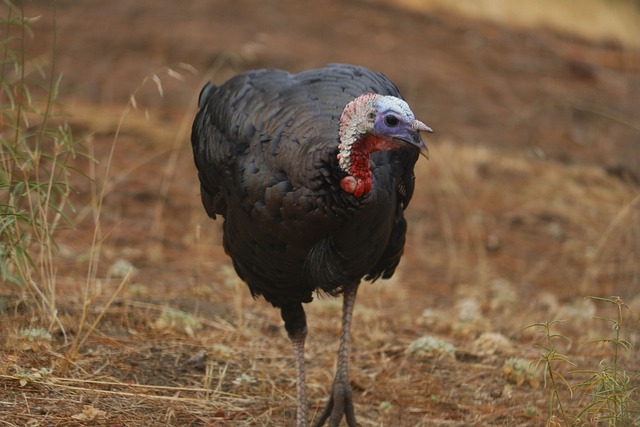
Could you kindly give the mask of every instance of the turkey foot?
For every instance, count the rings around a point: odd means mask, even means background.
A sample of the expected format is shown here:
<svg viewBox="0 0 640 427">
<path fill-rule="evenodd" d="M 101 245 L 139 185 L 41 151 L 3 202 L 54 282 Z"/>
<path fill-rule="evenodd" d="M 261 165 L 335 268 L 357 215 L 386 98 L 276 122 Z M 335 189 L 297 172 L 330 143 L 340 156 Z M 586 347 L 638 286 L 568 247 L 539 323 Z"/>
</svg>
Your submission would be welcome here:
<svg viewBox="0 0 640 427">
<path fill-rule="evenodd" d="M 354 412 L 354 408 L 352 398 L 352 390 L 347 377 L 335 381 L 332 387 L 332 392 L 326 405 L 323 411 L 314 424 L 314 427 L 319 427 L 323 426 L 326 420 L 329 419 L 329 427 L 338 427 L 344 415 L 349 427 L 356 427 L 357 425 Z"/>
<path fill-rule="evenodd" d="M 345 417 L 349 427 L 357 427 L 354 411 L 354 407 L 352 397 L 352 389 L 348 377 L 348 361 L 350 342 L 350 327 L 357 290 L 357 284 L 355 287 L 344 289 L 343 304 L 342 325 L 340 343 L 338 354 L 337 370 L 333 384 L 331 394 L 323 411 L 313 425 L 313 427 L 319 427 L 323 426 L 326 420 L 329 419 L 329 427 L 338 427 L 343 417 Z"/>
</svg>

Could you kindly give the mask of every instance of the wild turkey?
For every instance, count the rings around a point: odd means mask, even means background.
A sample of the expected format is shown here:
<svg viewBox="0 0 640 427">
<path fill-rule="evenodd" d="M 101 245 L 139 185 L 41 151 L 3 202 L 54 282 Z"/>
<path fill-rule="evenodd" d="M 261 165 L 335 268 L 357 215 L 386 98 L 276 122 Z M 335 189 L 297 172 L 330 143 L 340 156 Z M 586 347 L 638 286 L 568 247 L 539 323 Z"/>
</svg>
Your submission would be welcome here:
<svg viewBox="0 0 640 427">
<path fill-rule="evenodd" d="M 394 84 L 383 75 L 361 67 L 339 64 L 295 74 L 274 70 L 256 70 L 237 75 L 219 87 L 209 83 L 202 90 L 191 138 L 201 189 L 202 202 L 210 218 L 223 215 L 223 245 L 241 279 L 245 281 L 254 297 L 261 295 L 280 310 L 286 331 L 293 344 L 297 373 L 297 427 L 307 426 L 308 410 L 305 389 L 304 344 L 307 333 L 306 319 L 302 304 L 311 302 L 316 291 L 334 296 L 343 294 L 342 328 L 336 374 L 328 403 L 314 425 L 338 426 L 344 415 L 350 427 L 356 425 L 348 372 L 349 330 L 359 281 L 391 277 L 402 256 L 407 226 L 403 213 L 412 197 L 414 186 L 414 165 L 420 153 L 428 157 L 427 148 L 420 136 L 421 131 L 431 132 L 430 128 L 416 119 Z"/>
</svg>

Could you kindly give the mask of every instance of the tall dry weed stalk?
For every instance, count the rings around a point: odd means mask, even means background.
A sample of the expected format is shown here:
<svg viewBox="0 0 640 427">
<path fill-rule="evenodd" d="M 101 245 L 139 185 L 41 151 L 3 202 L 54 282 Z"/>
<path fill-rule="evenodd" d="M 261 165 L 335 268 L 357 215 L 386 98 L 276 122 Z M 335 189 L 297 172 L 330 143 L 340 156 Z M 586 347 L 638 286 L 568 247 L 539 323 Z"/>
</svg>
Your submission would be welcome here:
<svg viewBox="0 0 640 427">
<path fill-rule="evenodd" d="M 6 0 L 6 15 L 0 18 L 3 32 L 0 57 L 0 285 L 5 286 L 19 286 L 25 290 L 24 301 L 35 303 L 45 327 L 50 328 L 57 322 L 56 295 L 55 235 L 57 230 L 70 225 L 68 213 L 73 210 L 69 197 L 72 190 L 70 178 L 74 171 L 69 160 L 86 154 L 81 140 L 74 137 L 65 119 L 56 114 L 55 108 L 59 92 L 60 78 L 56 73 L 56 59 L 55 4 L 52 13 L 53 29 L 51 47 L 47 63 L 43 64 L 40 56 L 37 60 L 28 53 L 26 47 L 28 40 L 35 37 L 31 25 L 39 19 L 25 16 L 23 2 L 16 4 Z"/>
</svg>

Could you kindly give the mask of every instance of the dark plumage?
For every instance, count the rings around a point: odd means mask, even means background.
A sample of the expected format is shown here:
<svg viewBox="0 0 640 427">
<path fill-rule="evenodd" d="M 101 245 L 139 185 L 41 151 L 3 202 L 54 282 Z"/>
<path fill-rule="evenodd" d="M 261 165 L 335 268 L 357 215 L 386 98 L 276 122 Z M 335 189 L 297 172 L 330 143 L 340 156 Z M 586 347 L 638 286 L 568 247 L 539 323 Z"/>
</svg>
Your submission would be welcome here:
<svg viewBox="0 0 640 427">
<path fill-rule="evenodd" d="M 364 68 L 346 65 L 332 65 L 325 68 L 294 74 L 273 70 L 252 71 L 236 76 L 219 87 L 209 84 L 201 91 L 198 113 L 193 124 L 192 145 L 201 186 L 202 201 L 209 217 L 224 216 L 224 248 L 231 258 L 237 273 L 248 285 L 253 296 L 261 296 L 281 310 L 286 329 L 294 344 L 298 369 L 298 426 L 306 425 L 306 402 L 304 398 L 304 367 L 298 356 L 303 352 L 306 322 L 302 304 L 311 302 L 314 292 L 320 290 L 332 295 L 345 294 L 345 313 L 343 317 L 347 335 L 340 347 L 348 350 L 348 331 L 355 292 L 362 278 L 372 280 L 391 277 L 399 262 L 405 242 L 406 224 L 403 213 L 411 199 L 414 186 L 413 168 L 420 152 L 427 153 L 418 132 L 431 130 L 413 117 L 394 84 L 384 76 Z M 324 418 L 331 416 L 331 425 L 337 425 L 345 412 L 349 423 L 355 425 L 346 370 L 346 353 L 344 378 L 336 377 L 345 393 L 333 392 Z"/>
</svg>

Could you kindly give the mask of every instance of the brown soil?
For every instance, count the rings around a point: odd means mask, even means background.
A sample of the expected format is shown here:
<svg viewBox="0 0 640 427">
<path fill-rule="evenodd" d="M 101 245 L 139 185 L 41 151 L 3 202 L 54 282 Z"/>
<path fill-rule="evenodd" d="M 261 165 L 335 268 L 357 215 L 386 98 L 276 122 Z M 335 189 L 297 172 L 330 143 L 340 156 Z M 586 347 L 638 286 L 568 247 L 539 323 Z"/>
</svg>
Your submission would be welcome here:
<svg viewBox="0 0 640 427">
<path fill-rule="evenodd" d="M 609 41 L 596 43 L 542 29 L 526 32 L 444 13 L 411 12 L 385 4 L 354 1 L 150 1 L 87 1 L 57 3 L 55 68 L 62 73 L 62 107 L 77 136 L 88 135 L 86 145 L 99 163 L 94 166 L 98 185 L 107 184 L 99 236 L 101 244 L 96 279 L 90 281 L 88 323 L 79 324 L 94 226 L 90 182 L 76 175 L 74 229 L 60 232 L 57 280 L 59 322 L 50 327 L 54 337 L 27 350 L 16 334 L 22 327 L 49 325 L 12 285 L 1 286 L 4 309 L 0 330 L 6 340 L 0 370 L 0 418 L 5 426 L 142 425 L 202 426 L 293 425 L 295 388 L 292 354 L 277 311 L 261 300 L 254 301 L 233 273 L 221 246 L 220 222 L 209 221 L 202 208 L 188 138 L 200 87 L 208 78 L 219 83 L 240 70 L 267 67 L 298 71 L 335 62 L 360 64 L 385 73 L 395 81 L 418 117 L 437 131 L 428 141 L 432 160 L 418 162 L 416 192 L 407 213 L 411 229 L 404 259 L 394 279 L 362 287 L 356 309 L 351 374 L 359 423 L 363 426 L 542 426 L 547 422 L 549 394 L 540 372 L 536 379 L 504 374 L 503 364 L 510 356 L 537 361 L 538 328 L 523 330 L 532 323 L 566 319 L 556 330 L 572 339 L 555 343 L 581 369 L 592 370 L 612 361 L 612 347 L 590 341 L 612 337 L 610 324 L 593 316 L 615 317 L 613 305 L 583 297 L 621 295 L 635 313 L 625 313 L 624 338 L 637 346 L 640 336 L 640 202 L 640 52 Z M 308 389 L 313 415 L 321 407 L 331 383 L 339 326 L 340 302 L 321 297 L 309 306 Z M 53 37 L 50 1 L 27 2 L 26 16 L 41 15 L 30 50 L 48 57 Z M 416 356 L 406 352 L 412 342 L 430 334 L 454 345 L 455 352 Z M 100 314 L 104 314 L 73 360 L 67 357 L 72 344 Z M 589 402 L 578 389 L 573 399 L 560 387 L 565 404 L 574 415 Z M 630 375 L 638 374 L 640 361 L 633 351 L 621 354 L 620 362 Z M 561 362 L 558 369 L 574 384 L 585 378 Z M 89 161 L 77 159 L 77 167 L 90 174 Z M 136 271 L 118 292 L 129 265 Z M 503 334 L 506 343 L 495 338 L 490 332 Z M 114 160 L 107 161 L 114 139 Z M 200 71 L 195 76 L 184 64 Z M 36 374 L 43 367 L 54 372 Z"/>
</svg>

